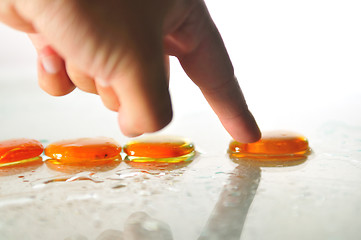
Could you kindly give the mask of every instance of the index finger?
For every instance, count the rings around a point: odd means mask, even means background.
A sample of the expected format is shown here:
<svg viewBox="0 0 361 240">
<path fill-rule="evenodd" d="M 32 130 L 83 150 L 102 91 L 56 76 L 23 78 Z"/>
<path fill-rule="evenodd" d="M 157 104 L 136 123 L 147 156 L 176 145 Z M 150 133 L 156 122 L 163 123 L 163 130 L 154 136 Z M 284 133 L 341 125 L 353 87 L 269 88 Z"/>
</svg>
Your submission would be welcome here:
<svg viewBox="0 0 361 240">
<path fill-rule="evenodd" d="M 207 10 L 204 3 L 197 7 L 190 16 L 189 22 L 190 26 L 187 30 L 193 38 L 195 45 L 192 50 L 184 54 L 178 54 L 177 56 L 183 68 L 188 75 L 198 86 L 201 90 L 204 96 L 218 117 L 225 128 L 235 140 L 242 142 L 252 142 L 256 141 L 260 138 L 261 134 L 257 124 L 247 105 L 234 73 L 233 67 L 222 39 Z M 183 40 L 189 42 L 189 38 Z"/>
</svg>

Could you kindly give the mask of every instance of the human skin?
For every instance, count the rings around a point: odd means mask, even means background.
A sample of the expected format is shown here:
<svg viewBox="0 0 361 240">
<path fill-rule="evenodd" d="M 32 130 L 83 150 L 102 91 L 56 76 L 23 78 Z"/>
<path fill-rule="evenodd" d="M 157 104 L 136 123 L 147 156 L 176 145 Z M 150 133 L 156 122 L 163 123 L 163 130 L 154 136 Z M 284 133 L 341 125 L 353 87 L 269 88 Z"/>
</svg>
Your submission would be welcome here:
<svg viewBox="0 0 361 240">
<path fill-rule="evenodd" d="M 0 21 L 18 30 L 28 33 L 38 53 L 38 74 L 40 87 L 51 95 L 60 96 L 68 94 L 76 87 L 86 92 L 99 94 L 105 106 L 118 113 L 119 127 L 126 136 L 135 136 L 160 130 L 172 120 L 172 109 L 168 86 L 168 55 L 176 56 L 190 79 L 197 85 L 225 128 L 236 141 L 243 142 L 254 142 L 260 138 L 260 132 L 255 120 L 248 108 L 234 73 L 233 67 L 221 37 L 210 16 L 203 0 L 131 0 L 109 0 L 103 1 L 86 0 L 0 0 Z"/>
</svg>

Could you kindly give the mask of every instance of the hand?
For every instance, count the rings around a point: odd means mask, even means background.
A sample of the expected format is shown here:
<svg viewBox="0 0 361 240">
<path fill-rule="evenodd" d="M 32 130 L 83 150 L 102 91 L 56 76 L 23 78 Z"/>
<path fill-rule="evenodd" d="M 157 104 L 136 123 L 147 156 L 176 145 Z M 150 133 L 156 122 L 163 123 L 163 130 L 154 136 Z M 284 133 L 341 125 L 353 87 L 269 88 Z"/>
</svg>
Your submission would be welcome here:
<svg viewBox="0 0 361 240">
<path fill-rule="evenodd" d="M 237 81 L 234 75 L 234 71 L 221 37 L 210 16 L 202 0 L 154 0 L 150 1 L 138 0 L 127 1 L 123 0 L 106 0 L 102 1 L 90 0 L 2 0 L 0 4 L 0 20 L 16 29 L 29 33 L 39 56 L 38 66 L 39 84 L 45 91 L 53 95 L 66 95 L 76 87 L 87 92 L 99 94 L 105 106 L 114 111 L 118 111 L 119 125 L 125 135 L 134 136 L 159 130 L 168 124 L 172 117 L 172 110 L 168 87 L 168 55 L 176 56 L 187 74 L 198 86 L 228 132 L 239 142 L 251 142 L 260 139 L 260 133 L 257 124 L 248 109 Z"/>
</svg>

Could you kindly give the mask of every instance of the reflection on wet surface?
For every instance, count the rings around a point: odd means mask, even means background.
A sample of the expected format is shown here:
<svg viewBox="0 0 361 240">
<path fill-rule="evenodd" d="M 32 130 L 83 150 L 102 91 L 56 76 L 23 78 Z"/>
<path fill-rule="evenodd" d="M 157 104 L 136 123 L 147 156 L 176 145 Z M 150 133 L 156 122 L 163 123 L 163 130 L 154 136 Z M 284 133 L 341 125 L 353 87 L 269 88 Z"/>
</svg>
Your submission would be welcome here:
<svg viewBox="0 0 361 240">
<path fill-rule="evenodd" d="M 74 175 L 62 176 L 58 177 L 54 177 L 47 179 L 40 179 L 37 181 L 32 183 L 35 187 L 39 187 L 42 185 L 43 185 L 56 182 L 70 182 L 83 180 L 87 180 L 97 183 L 104 182 L 101 180 L 97 180 L 92 176 L 96 174 L 93 172 L 82 172 Z"/>
<path fill-rule="evenodd" d="M 124 227 L 124 231 L 117 230 L 113 229 L 107 229 L 100 233 L 101 234 L 94 239 L 96 240 L 133 240 L 172 240 L 173 238 L 171 230 L 169 225 L 157 219 L 153 218 L 144 212 L 135 212 L 128 217 L 125 221 Z M 76 234 L 77 235 L 69 236 L 63 240 L 89 240 L 85 236 Z"/>
<path fill-rule="evenodd" d="M 17 175 L 24 172 L 32 171 L 38 168 L 43 165 L 43 161 L 42 157 L 37 157 L 33 158 L 10 163 L 4 164 L 0 167 L 0 176 L 4 176 Z"/>
<path fill-rule="evenodd" d="M 287 167 L 299 165 L 305 162 L 307 158 L 297 161 L 285 162 L 279 161 L 275 158 L 273 162 L 267 162 L 254 161 L 242 158 L 238 158 L 231 156 L 233 161 L 239 165 L 237 166 L 230 175 L 228 182 L 224 187 L 221 193 L 217 203 L 212 213 L 205 226 L 199 239 L 206 240 L 219 239 L 236 240 L 240 239 L 243 228 L 249 209 L 256 194 L 261 177 L 261 167 Z"/>
<path fill-rule="evenodd" d="M 104 231 L 95 239 L 98 240 L 123 240 L 123 232 L 121 231 L 110 229 Z"/>
<path fill-rule="evenodd" d="M 262 171 L 261 168 L 270 166 L 268 162 L 261 166 L 259 162 L 252 162 L 241 159 L 233 159 L 237 165 L 234 170 L 227 174 L 229 176 L 219 195 L 218 199 L 206 221 L 203 224 L 203 228 L 196 239 L 228 239 L 226 240 L 240 239 L 242 232 L 248 213 L 250 207 L 256 194 L 261 178 Z M 124 225 L 116 229 L 107 229 L 102 231 L 96 238 L 97 240 L 118 239 L 130 239 L 169 240 L 173 239 L 173 233 L 172 229 L 168 223 L 153 217 L 149 213 L 143 212 L 134 212 L 125 219 Z M 166 182 L 170 178 L 166 178 L 167 173 L 173 176 L 172 171 L 185 173 L 187 170 L 187 165 L 183 165 L 184 169 L 177 163 L 177 168 L 173 168 L 172 164 L 159 165 L 157 170 L 152 163 L 150 169 L 144 168 L 133 169 L 135 168 L 120 170 L 115 173 L 120 177 L 112 179 L 120 181 L 129 180 L 132 182 L 140 180 L 142 182 L 151 181 L 152 177 L 160 177 L 160 181 Z M 71 177 L 54 179 L 43 183 L 62 181 L 90 180 L 96 183 L 101 181 L 94 180 L 95 173 L 84 173 Z M 82 235 L 75 234 L 64 239 L 90 239 Z M 287 162 L 282 165 L 275 165 L 272 167 L 286 167 L 295 166 L 296 162 Z M 126 184 L 121 184 L 112 188 L 119 189 L 130 187 Z M 140 194 L 140 196 L 148 196 L 152 198 L 158 193 L 154 192 L 149 194 Z M 300 164 L 305 161 L 297 163 Z"/>
<path fill-rule="evenodd" d="M 256 193 L 261 176 L 261 171 L 259 167 L 248 163 L 242 164 L 241 162 L 230 175 L 228 182 L 224 187 L 214 208 L 199 238 L 203 240 L 208 239 L 224 239 L 235 240 L 240 238 L 245 220 L 250 206 Z"/>
<path fill-rule="evenodd" d="M 191 156 L 187 156 L 187 160 L 186 161 L 174 162 L 144 162 L 130 161 L 126 161 L 127 164 L 133 168 L 138 169 L 147 170 L 166 171 L 171 171 L 177 169 L 183 168 L 187 166 L 191 163 L 195 156 L 194 152 Z"/>
<path fill-rule="evenodd" d="M 116 168 L 120 164 L 121 160 L 121 156 L 117 156 L 117 157 L 105 159 L 97 160 L 88 160 L 79 162 L 69 163 L 64 164 L 63 162 L 56 159 L 47 159 L 45 162 L 46 166 L 50 169 L 61 172 L 68 173 L 77 173 L 86 171 L 101 172 L 109 171 Z"/>
</svg>

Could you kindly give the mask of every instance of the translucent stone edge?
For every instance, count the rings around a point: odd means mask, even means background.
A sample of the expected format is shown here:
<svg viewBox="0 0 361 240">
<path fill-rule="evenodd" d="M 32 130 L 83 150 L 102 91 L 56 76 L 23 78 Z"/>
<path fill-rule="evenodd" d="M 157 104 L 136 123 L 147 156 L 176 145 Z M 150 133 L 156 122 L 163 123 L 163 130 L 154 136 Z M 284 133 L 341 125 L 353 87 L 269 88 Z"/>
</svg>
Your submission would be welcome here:
<svg viewBox="0 0 361 240">
<path fill-rule="evenodd" d="M 0 168 L 2 167 L 6 167 L 11 166 L 23 164 L 31 162 L 40 161 L 42 161 L 42 157 L 40 156 L 36 156 L 38 157 L 35 157 L 27 159 L 11 162 L 4 163 L 0 163 Z"/>
<path fill-rule="evenodd" d="M 167 163 L 176 163 L 181 162 L 192 161 L 197 152 L 193 151 L 189 153 L 181 156 L 166 158 L 159 158 L 143 157 L 131 156 L 127 155 L 124 160 L 130 162 L 146 163 L 155 162 L 160 163 L 158 162 Z"/>
<path fill-rule="evenodd" d="M 72 165 L 77 166 L 82 163 L 86 162 L 91 163 L 95 165 L 98 161 L 99 163 L 104 162 L 121 162 L 122 160 L 122 159 L 121 155 L 117 155 L 117 156 L 109 158 L 95 159 L 76 159 L 76 160 L 71 162 L 65 161 L 61 162 L 63 161 L 61 159 L 51 158 L 46 159 L 45 162 L 50 162 L 51 164 L 58 165 L 66 165 L 70 166 Z"/>
<path fill-rule="evenodd" d="M 263 162 L 274 161 L 285 161 L 298 160 L 305 159 L 312 153 L 312 149 L 308 147 L 308 149 L 301 151 L 293 153 L 281 154 L 253 154 L 238 152 L 234 152 L 228 149 L 228 153 L 231 158 L 245 159 L 250 160 L 265 161 Z"/>
</svg>

